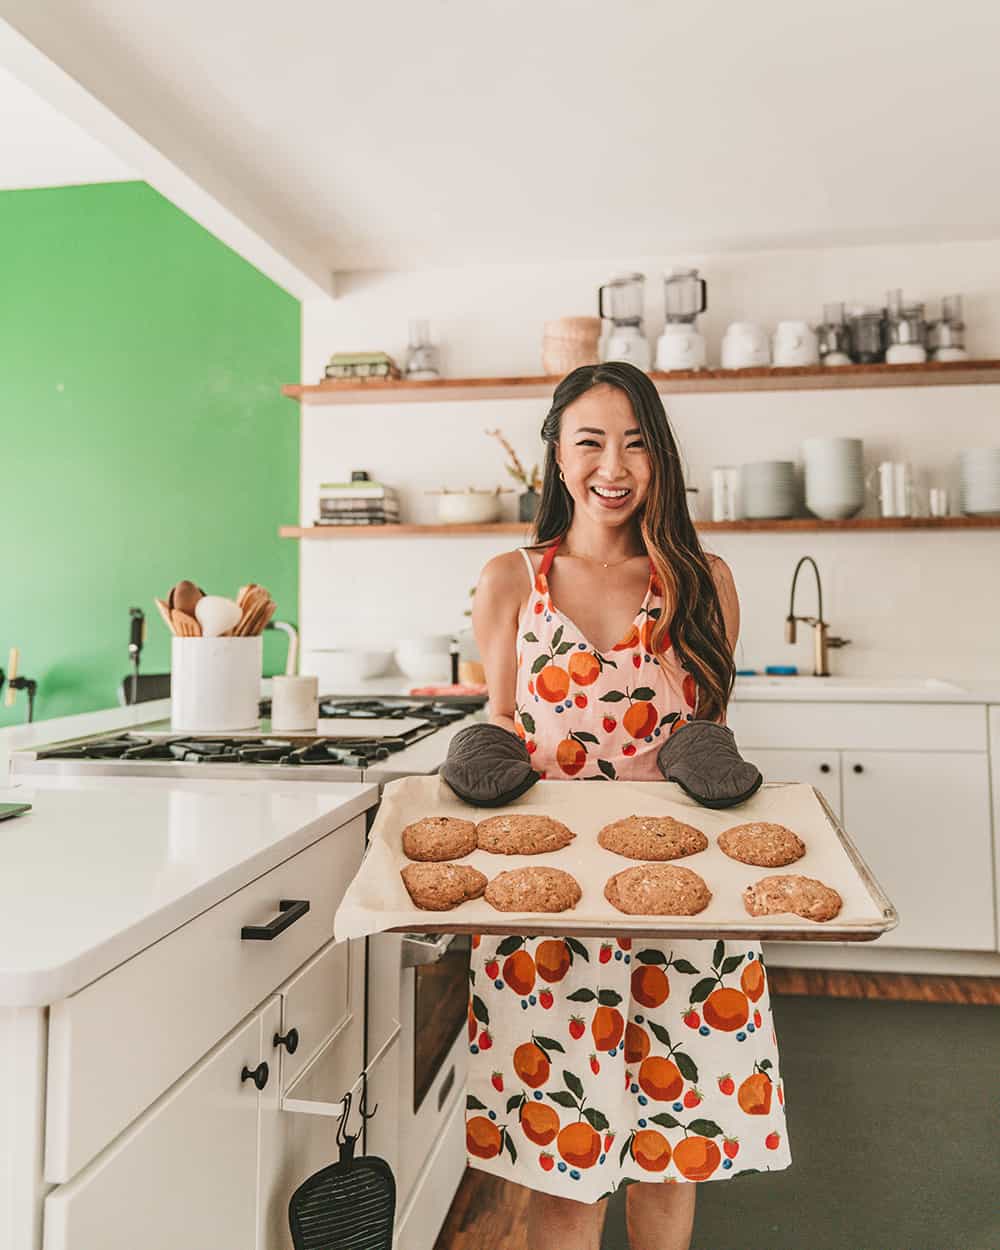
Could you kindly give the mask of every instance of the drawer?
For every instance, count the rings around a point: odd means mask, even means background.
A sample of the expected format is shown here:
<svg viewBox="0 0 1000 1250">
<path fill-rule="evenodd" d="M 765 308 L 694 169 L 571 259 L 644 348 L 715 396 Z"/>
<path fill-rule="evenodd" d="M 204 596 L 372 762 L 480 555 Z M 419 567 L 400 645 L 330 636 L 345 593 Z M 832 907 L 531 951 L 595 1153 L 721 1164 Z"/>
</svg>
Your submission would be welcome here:
<svg viewBox="0 0 1000 1250">
<path fill-rule="evenodd" d="M 740 702 L 730 703 L 726 718 L 741 749 L 766 748 L 889 750 L 953 751 L 987 751 L 986 708 L 982 705 L 949 704 Z"/>
<path fill-rule="evenodd" d="M 45 1179 L 56 1184 L 70 1178 L 333 936 L 334 911 L 360 863 L 365 843 L 364 817 L 357 817 L 205 912 L 72 997 L 52 1007 L 50 1018 L 46 1128 Z M 271 941 L 242 940 L 242 926 L 265 924 L 278 914 L 278 901 L 308 898 L 311 909 Z"/>
<path fill-rule="evenodd" d="M 282 1033 L 286 1036 L 293 1027 L 298 1035 L 295 1053 L 289 1053 L 286 1046 L 280 1046 L 281 1089 L 285 1090 L 298 1076 L 333 1033 L 346 1028 L 352 1017 L 356 1018 L 363 1034 L 364 1010 L 364 938 L 347 942 L 331 942 L 282 988 Z"/>
</svg>

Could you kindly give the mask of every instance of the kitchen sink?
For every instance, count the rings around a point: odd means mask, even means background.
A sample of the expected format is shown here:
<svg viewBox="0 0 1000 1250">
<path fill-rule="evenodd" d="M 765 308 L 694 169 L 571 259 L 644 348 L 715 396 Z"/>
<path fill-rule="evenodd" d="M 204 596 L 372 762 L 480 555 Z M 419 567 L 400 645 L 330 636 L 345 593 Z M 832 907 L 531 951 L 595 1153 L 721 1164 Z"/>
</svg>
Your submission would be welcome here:
<svg viewBox="0 0 1000 1250">
<path fill-rule="evenodd" d="M 955 683 L 937 678 L 889 677 L 860 677 L 838 676 L 820 677 L 805 675 L 783 676 L 773 675 L 737 676 L 734 694 L 739 695 L 771 690 L 789 693 L 798 692 L 815 696 L 826 694 L 836 697 L 854 693 L 862 697 L 923 694 L 936 696 L 967 693 L 963 687 Z"/>
</svg>

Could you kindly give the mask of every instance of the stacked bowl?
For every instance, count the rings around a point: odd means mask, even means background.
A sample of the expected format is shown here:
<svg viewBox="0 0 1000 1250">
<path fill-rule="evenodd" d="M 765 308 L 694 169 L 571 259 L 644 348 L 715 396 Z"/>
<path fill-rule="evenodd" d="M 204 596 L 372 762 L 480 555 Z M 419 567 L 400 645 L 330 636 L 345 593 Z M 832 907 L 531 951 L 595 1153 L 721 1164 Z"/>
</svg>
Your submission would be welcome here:
<svg viewBox="0 0 1000 1250">
<path fill-rule="evenodd" d="M 795 476 L 795 464 L 790 461 L 761 461 L 743 464 L 740 476 L 743 512 L 748 519 L 777 519 L 791 517 L 797 515 L 799 494 Z"/>
<path fill-rule="evenodd" d="M 805 500 L 808 511 L 819 518 L 831 520 L 848 518 L 860 511 L 865 502 L 865 488 L 862 457 L 863 443 L 861 439 L 837 437 L 818 437 L 803 441 L 803 455 L 805 471 Z"/>
<path fill-rule="evenodd" d="M 960 454 L 960 497 L 961 511 L 968 515 L 983 515 L 1000 514 L 1000 448 L 976 448 L 963 450 Z"/>
</svg>

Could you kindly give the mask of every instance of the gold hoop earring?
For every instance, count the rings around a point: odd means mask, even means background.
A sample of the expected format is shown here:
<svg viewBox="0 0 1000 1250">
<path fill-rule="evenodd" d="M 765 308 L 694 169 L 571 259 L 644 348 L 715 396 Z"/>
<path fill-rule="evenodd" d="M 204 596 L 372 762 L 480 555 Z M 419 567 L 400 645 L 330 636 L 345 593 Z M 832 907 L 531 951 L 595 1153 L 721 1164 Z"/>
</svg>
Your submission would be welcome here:
<svg viewBox="0 0 1000 1250">
<path fill-rule="evenodd" d="M 563 471 L 560 468 L 559 475 L 560 481 L 565 484 L 565 479 Z"/>
</svg>

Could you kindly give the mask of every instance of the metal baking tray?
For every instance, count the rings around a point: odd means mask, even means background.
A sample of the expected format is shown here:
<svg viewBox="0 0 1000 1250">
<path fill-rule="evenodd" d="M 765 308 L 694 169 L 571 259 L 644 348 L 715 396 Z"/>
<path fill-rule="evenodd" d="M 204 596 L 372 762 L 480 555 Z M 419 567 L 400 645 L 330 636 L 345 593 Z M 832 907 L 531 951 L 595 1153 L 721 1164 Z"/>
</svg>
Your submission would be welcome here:
<svg viewBox="0 0 1000 1250">
<path fill-rule="evenodd" d="M 719 812 L 699 805 L 672 782 L 540 782 L 508 807 L 481 810 L 463 803 L 438 776 L 404 778 L 386 785 L 364 859 L 337 912 L 334 932 L 339 940 L 383 931 L 554 935 L 826 941 L 872 941 L 898 924 L 897 912 L 825 800 L 812 786 L 796 783 L 767 784 L 740 806 Z M 401 829 L 425 815 L 448 815 L 476 821 L 498 814 L 549 814 L 567 824 L 577 835 L 572 844 L 554 853 L 534 856 L 498 855 L 476 850 L 458 862 L 476 867 L 491 879 L 504 869 L 543 864 L 569 871 L 581 885 L 582 898 L 574 909 L 560 913 L 501 913 L 480 897 L 448 911 L 426 911 L 413 906 L 399 874 L 409 861 L 402 852 Z M 702 875 L 713 896 L 706 910 L 691 917 L 629 916 L 618 912 L 602 895 L 607 878 L 637 862 L 599 847 L 595 836 L 606 823 L 630 815 L 671 815 L 704 831 L 710 843 L 706 850 L 674 861 Z M 813 922 L 791 914 L 749 917 L 740 895 L 748 884 L 774 873 L 794 873 L 815 878 L 836 889 L 843 898 L 842 912 L 831 922 Z M 720 850 L 715 839 L 724 829 L 750 821 L 774 821 L 793 829 L 806 844 L 806 855 L 786 868 L 758 868 L 731 859 Z"/>
</svg>

